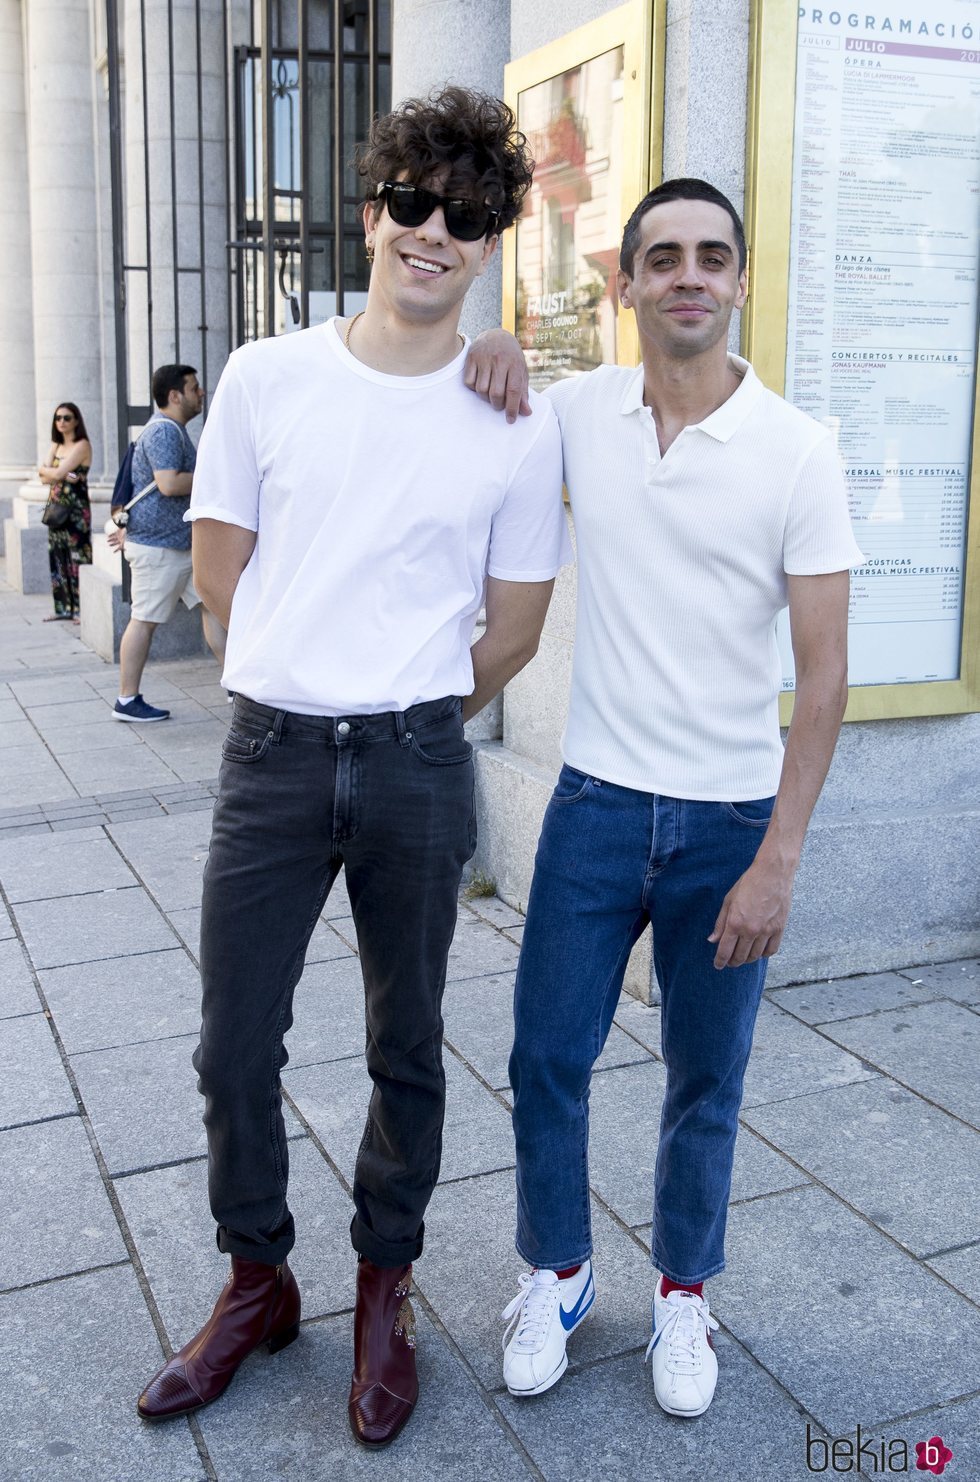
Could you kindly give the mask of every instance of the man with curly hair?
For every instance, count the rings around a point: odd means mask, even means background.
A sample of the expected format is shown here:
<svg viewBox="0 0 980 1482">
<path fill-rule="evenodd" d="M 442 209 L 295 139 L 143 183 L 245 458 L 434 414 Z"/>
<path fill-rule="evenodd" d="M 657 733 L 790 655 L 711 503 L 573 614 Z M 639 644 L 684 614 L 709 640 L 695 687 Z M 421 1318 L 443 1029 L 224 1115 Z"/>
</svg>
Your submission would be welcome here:
<svg viewBox="0 0 980 1482">
<path fill-rule="evenodd" d="M 311 932 L 342 866 L 354 916 L 365 989 L 367 1068 L 374 1086 L 353 1176 L 352 1244 L 356 1252 L 355 1363 L 347 1414 L 356 1439 L 370 1447 L 389 1443 L 410 1417 L 417 1398 L 410 1265 L 422 1252 L 425 1210 L 438 1176 L 445 1100 L 441 1006 L 461 873 L 475 846 L 474 761 L 462 728 L 534 654 L 556 573 L 571 555 L 562 511 L 560 442 L 556 418 L 543 400 L 514 428 L 463 387 L 467 342 L 457 329 L 464 296 L 519 213 L 533 168 L 511 111 L 494 98 L 452 87 L 376 120 L 358 166 L 367 186 L 362 220 L 372 270 L 366 310 L 303 332 L 248 344 L 230 356 L 200 446 L 190 517 L 195 522 L 194 579 L 203 599 L 229 630 L 224 683 L 237 697 L 224 748 L 201 922 L 202 1034 L 194 1060 L 205 1101 L 211 1208 L 232 1272 L 208 1323 L 151 1381 L 139 1399 L 139 1414 L 154 1420 L 189 1412 L 223 1394 L 245 1356 L 264 1343 L 274 1353 L 298 1336 L 301 1295 L 286 1260 L 295 1238 L 287 1196 L 288 1145 L 281 1109 L 283 1040 Z M 470 647 L 476 616 L 485 604 L 486 632 Z"/>
</svg>

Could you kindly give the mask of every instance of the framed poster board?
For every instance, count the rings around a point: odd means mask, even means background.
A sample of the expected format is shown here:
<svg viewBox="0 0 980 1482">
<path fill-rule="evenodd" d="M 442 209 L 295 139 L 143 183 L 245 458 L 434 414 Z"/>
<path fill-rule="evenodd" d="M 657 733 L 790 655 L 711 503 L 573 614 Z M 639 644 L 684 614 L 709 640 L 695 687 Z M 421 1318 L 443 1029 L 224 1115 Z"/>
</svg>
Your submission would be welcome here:
<svg viewBox="0 0 980 1482">
<path fill-rule="evenodd" d="M 505 97 L 528 139 L 536 163 L 534 182 L 514 232 L 505 233 L 503 252 L 503 319 L 524 347 L 534 388 L 604 363 L 637 364 L 638 348 L 632 315 L 621 316 L 616 284 L 621 235 L 628 215 L 660 172 L 662 149 L 664 4 L 641 4 L 634 0 L 505 67 Z"/>
<path fill-rule="evenodd" d="M 852 572 L 849 641 L 850 695 L 847 720 L 980 711 L 980 448 L 977 393 L 978 273 L 980 266 L 980 0 L 922 0 L 902 12 L 873 0 L 858 10 L 753 0 L 746 225 L 750 248 L 750 297 L 742 322 L 745 352 L 766 384 L 834 430 L 845 469 L 855 534 L 867 562 Z M 794 687 L 787 631 L 783 630 L 784 689 Z"/>
</svg>

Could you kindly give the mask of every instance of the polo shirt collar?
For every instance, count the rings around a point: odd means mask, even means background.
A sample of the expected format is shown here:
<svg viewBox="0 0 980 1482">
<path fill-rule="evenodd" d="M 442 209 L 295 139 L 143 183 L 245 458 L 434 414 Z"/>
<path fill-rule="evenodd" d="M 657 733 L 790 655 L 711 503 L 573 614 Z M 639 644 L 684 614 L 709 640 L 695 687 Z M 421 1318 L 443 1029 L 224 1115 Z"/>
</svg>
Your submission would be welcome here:
<svg viewBox="0 0 980 1482">
<path fill-rule="evenodd" d="M 692 425 L 720 442 L 727 442 L 741 426 L 755 405 L 763 391 L 762 385 L 748 361 L 729 353 L 729 362 L 742 376 L 739 386 L 724 403 L 700 423 Z M 642 363 L 628 379 L 620 405 L 621 415 L 645 409 L 643 400 L 644 382 Z"/>
</svg>

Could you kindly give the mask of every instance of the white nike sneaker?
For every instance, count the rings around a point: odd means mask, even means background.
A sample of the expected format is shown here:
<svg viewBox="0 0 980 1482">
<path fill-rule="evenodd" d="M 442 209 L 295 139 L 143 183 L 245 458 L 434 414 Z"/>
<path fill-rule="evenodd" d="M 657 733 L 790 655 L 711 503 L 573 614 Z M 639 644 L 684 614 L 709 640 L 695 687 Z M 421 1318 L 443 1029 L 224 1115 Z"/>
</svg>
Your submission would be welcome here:
<svg viewBox="0 0 980 1482">
<path fill-rule="evenodd" d="M 595 1288 L 590 1260 L 586 1260 L 574 1275 L 560 1280 L 552 1269 L 536 1269 L 519 1277 L 519 1292 L 501 1315 L 508 1325 L 503 1338 L 503 1376 L 509 1392 L 517 1396 L 529 1396 L 543 1393 L 558 1381 L 567 1368 L 566 1341 L 588 1314 L 595 1300 Z"/>
<path fill-rule="evenodd" d="M 659 1406 L 670 1415 L 692 1418 L 703 1414 L 712 1402 L 719 1368 L 710 1337 L 710 1331 L 718 1328 L 718 1322 L 710 1316 L 708 1301 L 691 1293 L 674 1289 L 665 1299 L 661 1294 L 662 1279 L 658 1279 L 653 1302 L 653 1333 L 644 1358 L 651 1358 L 655 1393 Z"/>
</svg>

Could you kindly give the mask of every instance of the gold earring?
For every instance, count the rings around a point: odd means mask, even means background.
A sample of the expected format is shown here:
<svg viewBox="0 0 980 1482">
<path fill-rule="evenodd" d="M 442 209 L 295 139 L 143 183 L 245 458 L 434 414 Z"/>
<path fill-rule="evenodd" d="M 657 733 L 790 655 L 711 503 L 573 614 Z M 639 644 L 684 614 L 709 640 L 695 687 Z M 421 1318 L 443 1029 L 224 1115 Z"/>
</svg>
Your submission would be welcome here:
<svg viewBox="0 0 980 1482">
<path fill-rule="evenodd" d="M 375 253 L 374 244 L 371 242 L 366 242 L 365 249 L 365 254 L 369 264 L 373 264 Z"/>
</svg>

